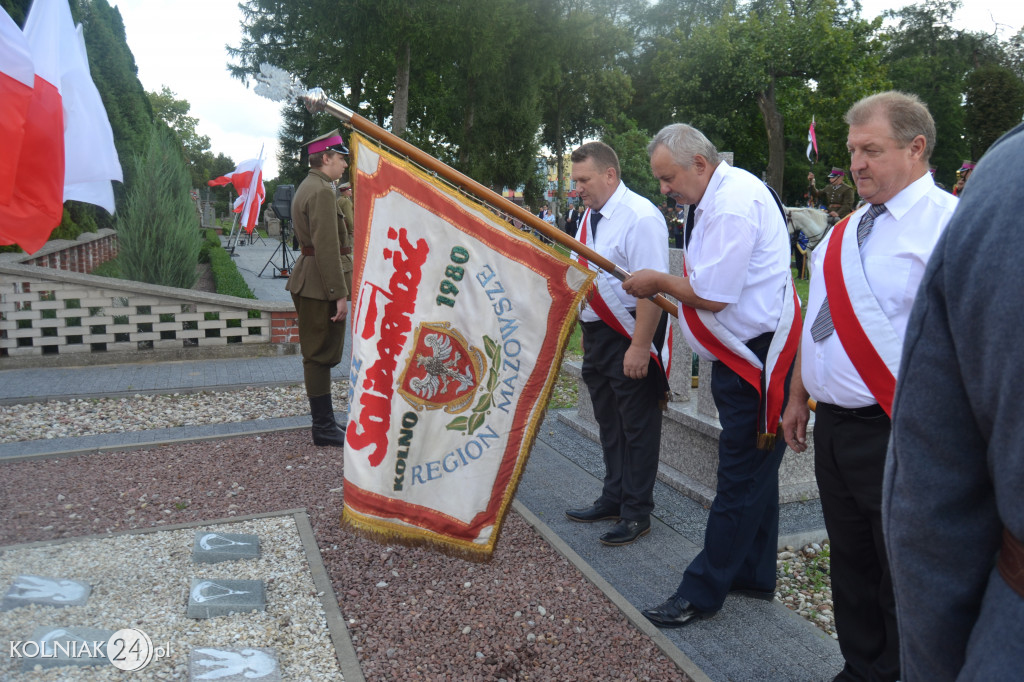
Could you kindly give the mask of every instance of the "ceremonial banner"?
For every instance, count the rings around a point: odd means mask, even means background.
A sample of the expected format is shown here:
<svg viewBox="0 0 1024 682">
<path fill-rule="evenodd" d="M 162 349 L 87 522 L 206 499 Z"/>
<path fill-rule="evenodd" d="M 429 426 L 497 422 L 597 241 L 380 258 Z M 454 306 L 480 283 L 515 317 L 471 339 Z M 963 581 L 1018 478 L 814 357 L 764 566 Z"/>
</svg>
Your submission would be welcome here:
<svg viewBox="0 0 1024 682">
<path fill-rule="evenodd" d="M 472 558 L 490 557 L 559 372 L 563 349 L 595 275 L 575 262 L 547 247 L 492 212 L 367 139 L 353 133 L 351 141 L 355 213 L 355 269 L 351 311 L 352 355 L 349 419 L 344 456 L 344 522 L 361 531 L 399 541 L 436 544 L 446 551 Z"/>
</svg>

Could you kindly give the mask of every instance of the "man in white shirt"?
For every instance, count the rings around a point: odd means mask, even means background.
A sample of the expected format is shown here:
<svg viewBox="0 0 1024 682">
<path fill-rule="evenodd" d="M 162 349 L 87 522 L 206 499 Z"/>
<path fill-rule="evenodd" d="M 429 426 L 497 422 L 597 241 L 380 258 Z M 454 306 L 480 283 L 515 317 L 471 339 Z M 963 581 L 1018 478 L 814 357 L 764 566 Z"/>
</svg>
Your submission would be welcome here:
<svg viewBox="0 0 1024 682">
<path fill-rule="evenodd" d="M 776 434 L 784 398 L 786 378 L 794 361 L 798 339 L 799 309 L 792 283 L 788 234 L 782 206 L 767 185 L 745 170 L 730 167 L 701 132 L 683 123 L 662 128 L 648 147 L 651 167 L 663 193 L 673 197 L 678 204 L 689 204 L 684 239 L 685 267 L 682 277 L 649 271 L 638 271 L 622 285 L 633 296 L 648 296 L 659 291 L 669 293 L 679 301 L 679 324 L 690 345 L 704 360 L 713 361 L 711 387 L 722 428 L 719 444 L 718 485 L 707 523 L 703 549 L 688 566 L 673 597 L 643 614 L 659 627 L 679 627 L 719 611 L 730 591 L 769 601 L 775 597 L 779 507 L 778 472 L 786 445 Z"/>
<path fill-rule="evenodd" d="M 836 680 L 896 681 L 899 677 L 899 650 L 892 582 L 883 542 L 881 496 L 893 398 L 907 320 L 929 258 L 956 205 L 956 198 L 934 186 L 928 162 L 935 143 L 935 126 L 927 107 L 915 96 L 893 91 L 860 99 L 846 114 L 851 169 L 859 194 L 868 203 L 837 225 L 812 254 L 813 268 L 799 360 L 793 374 L 783 425 L 788 444 L 798 453 L 806 448 L 807 396 L 817 401 L 814 435 L 816 475 L 829 539 L 834 610 L 840 646 L 846 662 Z"/>
<path fill-rule="evenodd" d="M 662 408 L 667 402 L 668 385 L 665 370 L 667 315 L 653 302 L 628 295 L 614 276 L 601 270 L 596 280 L 596 290 L 580 315 L 584 350 L 582 376 L 588 388 L 599 429 L 606 470 L 601 494 L 591 507 L 565 511 L 570 520 L 587 523 L 613 519 L 619 522 L 599 539 L 606 545 L 617 546 L 631 543 L 650 532 L 650 514 L 654 507 L 653 490 L 659 461 Z M 667 228 L 662 215 L 650 201 L 629 190 L 620 179 L 619 161 L 613 149 L 602 142 L 586 143 L 572 153 L 572 175 L 586 209 L 576 238 L 626 271 L 648 268 L 663 272 L 669 271 Z"/>
</svg>

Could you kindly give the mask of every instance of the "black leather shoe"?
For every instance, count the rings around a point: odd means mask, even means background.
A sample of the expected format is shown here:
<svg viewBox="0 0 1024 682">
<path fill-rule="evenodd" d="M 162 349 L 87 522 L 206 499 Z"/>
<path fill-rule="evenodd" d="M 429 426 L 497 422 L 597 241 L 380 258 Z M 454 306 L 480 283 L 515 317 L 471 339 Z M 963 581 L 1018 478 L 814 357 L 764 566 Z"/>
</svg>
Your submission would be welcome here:
<svg viewBox="0 0 1024 682">
<path fill-rule="evenodd" d="M 620 519 L 618 523 L 608 532 L 603 535 L 599 538 L 600 542 L 606 545 L 613 546 L 617 546 L 629 544 L 650 532 L 650 520 L 646 519 L 642 521 L 633 521 L 625 519 Z"/>
<path fill-rule="evenodd" d="M 589 508 L 585 509 L 566 510 L 565 515 L 569 520 L 579 522 L 588 523 L 605 520 L 619 520 L 619 514 L 617 509 L 605 506 L 595 504 Z"/>
<path fill-rule="evenodd" d="M 729 590 L 729 594 L 736 594 L 755 599 L 772 602 L 775 598 L 775 590 L 764 590 L 745 588 L 735 587 Z"/>
<path fill-rule="evenodd" d="M 715 612 L 706 612 L 698 610 L 689 602 L 681 597 L 673 597 L 662 604 L 654 608 L 642 611 L 643 615 L 656 626 L 664 628 L 676 628 L 684 626 L 692 621 L 710 617 Z"/>
</svg>

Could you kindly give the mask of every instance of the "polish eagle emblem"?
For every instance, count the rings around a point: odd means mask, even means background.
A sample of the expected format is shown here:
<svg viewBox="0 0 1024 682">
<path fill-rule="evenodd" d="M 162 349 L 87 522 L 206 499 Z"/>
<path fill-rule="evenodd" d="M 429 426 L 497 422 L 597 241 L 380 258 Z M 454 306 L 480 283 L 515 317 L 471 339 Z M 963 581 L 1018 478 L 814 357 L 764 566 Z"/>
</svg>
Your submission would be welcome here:
<svg viewBox="0 0 1024 682">
<path fill-rule="evenodd" d="M 409 403 L 431 409 L 443 408 L 449 413 L 457 413 L 469 406 L 477 390 L 481 373 L 485 369 L 483 355 L 480 350 L 469 345 L 464 336 L 445 322 L 435 323 L 421 323 L 416 330 L 414 345 L 399 382 L 399 391 Z"/>
</svg>

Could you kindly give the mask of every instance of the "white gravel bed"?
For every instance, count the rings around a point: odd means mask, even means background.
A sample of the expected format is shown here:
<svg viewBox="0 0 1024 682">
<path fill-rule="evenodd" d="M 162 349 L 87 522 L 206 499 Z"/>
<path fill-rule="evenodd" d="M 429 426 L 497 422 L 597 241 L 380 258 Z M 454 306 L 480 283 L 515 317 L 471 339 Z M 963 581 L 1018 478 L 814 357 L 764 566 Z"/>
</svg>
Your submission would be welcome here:
<svg viewBox="0 0 1024 682">
<path fill-rule="evenodd" d="M 837 637 L 833 609 L 831 582 L 829 573 L 830 565 L 829 542 L 823 544 L 811 543 L 798 550 L 791 546 L 787 546 L 778 554 L 777 567 L 777 587 L 776 596 L 784 605 L 798 613 L 836 640 Z"/>
<path fill-rule="evenodd" d="M 129 432 L 163 428 L 204 425 L 307 415 L 310 407 L 302 384 L 284 387 L 252 387 L 241 390 L 220 392 L 182 393 L 166 395 L 136 395 L 131 397 L 78 399 L 0 406 L 0 443 Z M 332 388 L 333 403 L 336 413 L 347 410 L 348 381 L 335 381 Z"/>
<path fill-rule="evenodd" d="M 294 520 L 289 515 L 234 523 L 77 541 L 49 546 L 8 550 L 0 553 L 0 590 L 5 593 L 19 574 L 78 580 L 93 586 L 86 605 L 63 607 L 32 605 L 0 613 L 0 643 L 29 639 L 34 628 L 43 626 L 88 627 L 115 631 L 128 627 L 144 630 L 156 647 L 169 645 L 169 656 L 152 661 L 144 670 L 128 673 L 132 680 L 188 680 L 189 653 L 192 648 L 276 648 L 283 680 L 342 680 L 323 611 L 309 569 Z M 266 611 L 199 619 L 187 618 L 186 607 L 191 582 L 192 578 L 264 580 L 266 593 Z M 195 565 L 191 560 L 194 537 L 198 531 L 257 534 L 261 540 L 260 559 Z M 123 680 L 125 674 L 111 665 L 41 669 L 22 673 L 20 659 L 10 658 L 6 649 L 0 657 L 0 680 Z"/>
</svg>

